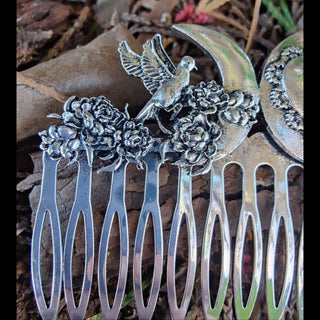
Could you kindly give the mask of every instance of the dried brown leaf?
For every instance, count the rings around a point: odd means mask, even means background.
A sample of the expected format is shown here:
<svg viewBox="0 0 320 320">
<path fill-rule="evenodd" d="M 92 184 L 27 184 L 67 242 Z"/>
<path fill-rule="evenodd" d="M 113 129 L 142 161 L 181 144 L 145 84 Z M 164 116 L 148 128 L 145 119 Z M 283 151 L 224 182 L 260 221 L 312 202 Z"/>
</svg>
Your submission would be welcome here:
<svg viewBox="0 0 320 320">
<path fill-rule="evenodd" d="M 23 6 L 19 6 L 17 10 L 17 27 L 21 27 L 30 30 L 53 30 L 54 34 L 58 34 L 65 31 L 70 25 L 70 21 L 68 18 L 73 14 L 73 10 L 72 6 L 68 4 L 64 4 L 56 1 L 51 1 L 43 0 L 41 1 L 29 1 L 24 3 Z"/>
<path fill-rule="evenodd" d="M 52 88 L 56 91 L 66 96 L 76 95 L 80 97 L 85 96 L 89 97 L 103 95 L 109 99 L 115 107 L 123 110 L 125 104 L 129 102 L 129 112 L 135 113 L 135 107 L 143 105 L 147 100 L 149 96 L 140 80 L 129 76 L 122 68 L 117 49 L 119 42 L 125 39 L 133 50 L 139 53 L 142 49 L 140 45 L 133 37 L 128 30 L 124 28 L 120 23 L 111 30 L 102 34 L 85 46 L 71 50 L 54 59 L 39 64 L 22 72 L 20 74 L 30 81 L 37 84 Z M 42 130 L 46 129 L 50 125 L 57 122 L 46 117 L 49 113 L 61 113 L 62 109 L 62 104 L 56 97 L 48 95 L 27 84 L 17 83 L 17 140 L 19 141 L 33 135 Z"/>
<path fill-rule="evenodd" d="M 111 20 L 114 10 L 117 10 L 120 14 L 124 12 L 128 12 L 129 10 L 130 1 L 126 0 L 97 0 L 97 2 L 95 6 L 96 19 L 98 24 L 102 27 Z"/>
<path fill-rule="evenodd" d="M 17 50 L 16 54 L 17 58 L 16 68 L 31 61 L 34 56 L 38 54 L 38 50 L 46 44 L 48 40 L 52 38 L 53 34 L 53 30 L 27 30 L 22 27 L 17 27 Z"/>
<path fill-rule="evenodd" d="M 198 15 L 199 12 L 208 13 L 217 9 L 226 3 L 230 1 L 231 0 L 212 0 L 214 1 L 206 0 L 201 0 L 197 6 L 195 10 Z"/>
</svg>

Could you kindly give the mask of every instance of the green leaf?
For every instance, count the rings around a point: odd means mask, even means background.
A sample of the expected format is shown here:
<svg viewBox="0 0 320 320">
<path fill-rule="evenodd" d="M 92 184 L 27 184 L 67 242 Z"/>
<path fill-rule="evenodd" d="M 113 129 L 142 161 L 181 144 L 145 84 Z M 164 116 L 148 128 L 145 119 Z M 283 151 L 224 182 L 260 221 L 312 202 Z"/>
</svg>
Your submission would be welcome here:
<svg viewBox="0 0 320 320">
<path fill-rule="evenodd" d="M 129 293 L 124 295 L 124 298 L 121 307 L 122 308 L 129 304 L 130 302 L 134 300 L 134 289 L 132 289 Z M 146 279 L 142 281 L 142 290 L 144 290 L 150 285 L 152 280 L 150 279 Z"/>
<path fill-rule="evenodd" d="M 280 7 L 282 11 L 282 12 L 279 11 L 274 4 L 273 0 L 262 0 L 262 3 L 266 6 L 268 10 L 279 23 L 284 27 L 287 32 L 295 30 L 295 26 L 288 7 L 285 1 L 286 0 L 280 0 Z"/>
<path fill-rule="evenodd" d="M 294 26 L 294 22 L 291 15 L 290 11 L 285 0 L 281 0 L 279 1 L 280 7 L 284 15 L 288 21 L 291 25 L 293 28 Z"/>
</svg>

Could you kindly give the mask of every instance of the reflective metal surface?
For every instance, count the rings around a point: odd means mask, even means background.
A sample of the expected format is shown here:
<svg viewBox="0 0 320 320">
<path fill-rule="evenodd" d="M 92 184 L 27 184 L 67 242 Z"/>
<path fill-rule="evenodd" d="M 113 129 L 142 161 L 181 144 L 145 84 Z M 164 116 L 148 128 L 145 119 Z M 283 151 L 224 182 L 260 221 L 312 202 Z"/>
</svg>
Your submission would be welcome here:
<svg viewBox="0 0 320 320">
<path fill-rule="evenodd" d="M 62 244 L 59 218 L 56 200 L 56 183 L 57 167 L 60 160 L 53 160 L 47 153 L 43 153 L 42 162 L 43 160 L 43 170 L 41 190 L 40 200 L 37 211 L 34 225 L 31 246 L 31 275 L 33 288 L 37 306 L 41 315 L 42 319 L 47 320 L 52 319 L 56 319 L 60 300 L 60 296 L 62 284 L 62 270 L 63 266 L 62 257 Z M 43 225 L 45 217 L 48 214 L 49 215 L 52 240 L 53 263 L 53 269 L 51 287 L 50 305 L 47 306 L 44 295 L 41 278 L 41 238 L 43 230 Z"/>
<path fill-rule="evenodd" d="M 70 216 L 65 238 L 64 255 L 64 295 L 70 318 L 73 320 L 79 320 L 84 318 L 90 296 L 94 263 L 94 233 L 92 212 L 90 199 L 91 197 L 91 181 L 92 171 L 89 165 L 86 152 L 82 152 L 79 156 L 78 163 L 78 176 L 76 190 L 75 199 Z M 85 254 L 84 269 L 81 294 L 78 304 L 75 303 L 73 288 L 72 265 L 72 259 L 75 234 L 79 219 L 81 213 L 83 217 L 85 236 Z"/>
<path fill-rule="evenodd" d="M 239 149 L 232 154 L 232 158 L 237 160 L 245 169 L 246 177 L 249 173 L 253 178 L 255 170 L 261 165 L 264 164 L 271 166 L 274 172 L 274 206 L 269 230 L 266 257 L 266 295 L 269 319 L 281 319 L 289 298 L 293 281 L 293 277 L 295 256 L 294 233 L 291 212 L 290 213 L 287 172 L 293 166 L 301 166 L 300 164 L 287 157 L 274 144 L 272 140 L 265 135 L 258 133 L 246 139 Z M 255 197 L 251 197 L 256 194 L 254 181 L 245 186 L 245 200 L 254 203 L 255 217 L 252 221 L 255 243 L 254 260 L 254 271 L 251 289 L 247 304 L 251 303 L 249 310 L 253 308 L 255 299 L 259 286 L 262 263 L 262 243 L 261 230 Z M 285 230 L 286 252 L 285 277 L 278 306 L 275 302 L 275 292 L 274 288 L 275 284 L 275 257 L 279 228 L 279 224 L 282 217 Z M 238 280 L 241 275 L 239 269 L 241 265 L 241 260 L 237 255 L 238 252 L 236 243 L 235 256 L 234 283 L 234 288 L 236 307 L 239 319 L 248 319 L 250 314 L 243 310 L 240 303 L 237 303 L 237 294 L 241 295 L 241 290 L 237 290 L 237 284 Z M 237 236 L 237 242 L 239 246 L 243 246 L 243 241 L 240 240 L 239 231 L 246 226 L 246 221 L 242 220 L 240 214 Z"/>
<path fill-rule="evenodd" d="M 263 114 L 266 120 L 268 125 L 267 129 L 279 146 L 298 161 L 303 162 L 303 134 L 304 130 L 303 121 L 303 43 L 303 33 L 299 32 L 292 35 L 284 40 L 272 51 L 265 64 L 261 80 L 259 92 Z"/>
<path fill-rule="evenodd" d="M 266 62 L 261 81 L 260 90 L 262 110 L 268 125 L 267 129 L 276 143 L 290 155 L 302 163 L 303 159 L 303 135 L 304 131 L 303 92 L 303 32 L 298 32 L 285 39 L 273 50 Z M 267 250 L 266 275 L 267 279 L 266 286 L 266 294 L 269 318 L 280 319 L 283 315 L 284 311 L 289 299 L 293 278 L 295 257 L 294 244 L 294 232 L 289 204 L 287 173 L 291 165 L 284 158 L 272 164 L 275 174 L 275 204 L 270 227 Z M 281 218 L 285 229 L 286 261 L 284 279 L 281 296 L 277 304 L 275 300 L 275 278 L 274 269 L 277 240 Z M 303 318 L 303 241 L 301 237 L 298 261 L 297 294 L 299 318 Z M 301 233 L 303 238 L 303 227 Z"/>
<path fill-rule="evenodd" d="M 257 107 L 256 112 L 259 111 L 258 85 L 253 67 L 248 57 L 234 41 L 210 28 L 198 25 L 186 24 L 178 24 L 173 26 L 173 29 L 179 32 L 184 37 L 191 41 L 211 57 L 219 69 L 223 84 L 223 88 L 228 94 L 236 91 L 251 94 L 255 106 Z M 250 118 L 249 113 L 246 113 L 248 105 L 241 105 L 239 102 L 235 104 L 235 108 L 231 107 L 225 113 L 232 114 L 231 118 L 223 112 L 218 112 L 219 123 L 222 131 L 221 137 L 217 142 L 217 147 L 218 151 L 213 160 L 219 159 L 231 153 L 245 138 L 255 120 L 255 116 L 248 122 L 244 125 L 239 121 L 242 117 Z"/>
<path fill-rule="evenodd" d="M 195 223 L 192 205 L 192 180 L 190 168 L 188 167 L 179 166 L 178 189 L 177 202 L 173 217 L 168 247 L 167 266 L 167 292 L 170 311 L 172 319 L 182 319 L 185 317 L 190 301 L 194 284 L 195 272 L 196 272 L 197 250 L 196 226 Z M 178 240 L 181 221 L 183 216 L 185 216 L 188 235 L 188 262 L 187 275 L 185 283 L 185 287 L 183 297 L 180 306 L 177 305 L 176 288 L 176 281 L 175 277 L 176 273 L 176 257 Z"/>
<path fill-rule="evenodd" d="M 255 177 L 257 168 L 262 163 L 256 162 L 257 157 L 252 157 L 252 154 L 246 154 L 246 159 L 239 159 L 243 174 L 243 205 L 241 209 L 238 224 L 234 256 L 233 284 L 234 288 L 235 304 L 236 313 L 238 319 L 249 319 L 255 303 L 259 288 L 262 269 L 262 250 L 263 246 L 262 241 L 262 232 L 259 214 L 258 213 L 257 202 L 256 181 Z M 242 294 L 242 271 L 243 251 L 245 243 L 245 237 L 249 219 L 251 219 L 254 243 L 254 253 L 253 270 L 250 293 L 246 303 L 244 305 Z M 250 158 L 250 162 L 245 160 Z"/>
<path fill-rule="evenodd" d="M 43 151 L 43 173 L 41 194 L 32 237 L 32 279 L 37 305 L 43 319 L 55 319 L 57 315 L 63 274 L 65 302 L 71 319 L 84 319 L 90 295 L 94 269 L 94 235 L 91 199 L 92 163 L 96 157 L 106 162 L 99 172 L 112 171 L 111 193 L 101 233 L 98 257 L 98 288 L 102 313 L 105 319 L 115 319 L 119 316 L 127 282 L 129 255 L 128 219 L 125 204 L 125 184 L 127 163 L 134 163 L 138 169 L 146 168 L 144 199 L 135 236 L 133 263 L 134 298 L 139 319 L 151 319 L 157 303 L 163 270 L 163 236 L 159 197 L 159 168 L 165 159 L 178 166 L 179 173 L 176 205 L 171 225 L 166 269 L 168 302 L 172 319 L 185 319 L 193 291 L 197 261 L 197 238 L 192 199 L 192 177 L 211 171 L 210 199 L 203 236 L 201 260 L 201 296 L 205 319 L 220 319 L 230 279 L 232 280 L 236 319 L 250 319 L 259 293 L 263 267 L 265 263 L 267 310 L 270 319 L 281 319 L 288 303 L 292 285 L 295 257 L 294 232 L 289 203 L 287 172 L 296 162 L 280 150 L 266 134 L 260 133 L 247 137 L 259 111 L 260 96 L 269 130 L 273 138 L 286 152 L 302 162 L 303 111 L 300 92 L 304 86 L 301 76 L 303 61 L 301 34 L 293 35 L 277 47 L 268 60 L 259 89 L 250 60 L 233 41 L 209 28 L 197 25 L 183 24 L 172 27 L 211 56 L 218 67 L 223 81 L 223 86 L 211 81 L 189 86 L 189 75 L 195 66 L 193 58 L 184 57 L 176 68 L 162 47 L 160 34 L 144 43 L 142 56 L 133 52 L 124 41 L 119 44 L 120 60 L 127 73 L 141 79 L 147 90 L 153 95 L 135 119 L 131 117 L 126 107 L 122 113 L 105 97 L 79 98 L 73 95 L 64 103 L 62 115 L 50 114 L 63 122 L 39 133 L 42 141 L 40 147 Z M 77 184 L 74 203 L 69 219 L 63 251 L 56 199 L 57 164 L 62 157 L 78 164 Z M 233 257 L 231 250 L 230 228 L 224 198 L 224 170 L 229 163 L 237 163 L 243 171 L 242 206 L 239 214 Z M 275 198 L 268 239 L 266 257 L 264 262 L 261 220 L 257 201 L 256 170 L 263 164 L 271 166 L 275 175 L 274 190 Z M 53 271 L 50 307 L 46 305 L 41 280 L 41 237 L 46 214 L 50 218 L 53 252 Z M 108 246 L 115 214 L 118 214 L 120 239 L 120 260 L 117 286 L 112 305 L 109 300 L 107 281 Z M 85 236 L 85 256 L 81 295 L 76 304 L 73 290 L 72 259 L 75 237 L 80 215 L 83 217 Z M 178 306 L 176 287 L 176 263 L 178 242 L 183 216 L 186 220 L 188 243 L 188 266 L 182 302 Z M 149 296 L 145 305 L 142 284 L 142 269 L 143 248 L 149 217 L 152 221 L 154 233 L 154 270 Z M 221 237 L 221 270 L 218 290 L 215 301 L 211 301 L 210 288 L 210 259 L 214 228 L 219 222 Z M 275 257 L 281 219 L 285 230 L 286 254 L 285 275 L 279 303 L 275 303 Z M 252 224 L 254 261 L 250 291 L 246 303 L 243 298 L 243 257 L 248 221 Z M 301 234 L 297 268 L 297 299 L 299 318 L 303 319 L 303 228 Z M 159 129 L 156 135 L 143 123 L 148 119 L 155 119 Z M 165 125 L 160 118 L 160 108 L 171 114 L 170 120 Z M 275 104 L 282 97 L 287 104 Z"/>
<path fill-rule="evenodd" d="M 98 284 L 101 310 L 105 319 L 117 319 L 120 311 L 125 291 L 127 279 L 129 256 L 129 244 L 128 227 L 127 214 L 125 204 L 125 182 L 127 162 L 123 162 L 119 168 L 112 172 L 111 193 L 101 233 L 98 260 Z M 118 279 L 117 287 L 115 292 L 113 304 L 110 306 L 107 288 L 107 282 L 108 272 L 107 267 L 108 251 L 108 247 L 113 221 L 115 214 L 118 215 L 120 238 L 120 255 Z"/>
<path fill-rule="evenodd" d="M 272 319 L 281 319 L 282 316 L 290 295 L 293 279 L 295 253 L 293 224 L 292 222 L 288 199 L 289 199 L 288 191 L 287 174 L 289 168 L 288 164 L 282 163 L 277 163 L 276 167 L 274 167 L 275 173 L 275 204 L 270 226 L 267 250 L 266 273 L 267 282 L 266 283 L 266 291 L 268 311 L 269 317 Z M 275 262 L 276 247 L 280 224 L 280 219 L 283 218 L 286 238 L 286 261 L 284 281 L 280 298 L 277 306 L 275 300 L 275 274 L 274 270 Z"/>
<path fill-rule="evenodd" d="M 144 200 L 141 211 L 137 228 L 134 250 L 133 272 L 134 284 L 134 292 L 137 311 L 139 319 L 151 319 L 157 302 L 161 281 L 163 262 L 163 238 L 161 217 L 159 201 L 159 168 L 161 163 L 161 159 L 159 153 L 149 153 L 144 159 L 146 166 L 145 191 L 144 196 Z M 148 218 L 152 218 L 152 221 L 154 233 L 154 265 L 153 276 L 147 306 L 145 306 L 143 298 L 142 277 L 142 265 L 143 247 Z"/>
<path fill-rule="evenodd" d="M 206 319 L 219 319 L 225 299 L 228 284 L 230 276 L 231 247 L 229 226 L 227 212 L 225 207 L 224 184 L 224 174 L 225 164 L 221 161 L 217 161 L 211 171 L 210 200 L 203 238 L 201 264 L 201 291 L 203 308 Z M 210 266 L 210 254 L 212 245 L 212 240 L 215 223 L 219 223 L 221 236 L 221 266 L 219 286 L 215 302 L 211 301 L 210 290 L 210 274 L 209 270 Z"/>
<path fill-rule="evenodd" d="M 304 224 L 302 223 L 300 236 L 299 251 L 298 256 L 297 277 L 297 293 L 298 291 L 297 298 L 297 304 L 299 319 L 300 320 L 304 319 Z"/>
</svg>

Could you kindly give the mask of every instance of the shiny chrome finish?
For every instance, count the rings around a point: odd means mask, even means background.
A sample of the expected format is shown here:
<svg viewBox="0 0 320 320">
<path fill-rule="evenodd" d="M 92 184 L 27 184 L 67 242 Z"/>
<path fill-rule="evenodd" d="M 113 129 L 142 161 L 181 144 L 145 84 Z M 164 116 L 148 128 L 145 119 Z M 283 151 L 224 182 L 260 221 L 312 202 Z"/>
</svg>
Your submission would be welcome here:
<svg viewBox="0 0 320 320">
<path fill-rule="evenodd" d="M 130 49 L 126 42 L 121 42 L 118 49 L 122 65 L 128 74 L 141 78 L 148 91 L 153 95 L 135 119 L 131 118 L 126 107 L 124 113 L 118 110 L 104 96 L 87 98 L 70 97 L 63 106 L 63 113 L 49 116 L 62 120 L 61 124 L 52 126 L 40 133 L 44 167 L 41 196 L 34 227 L 32 242 L 32 280 L 38 307 L 43 319 L 56 319 L 63 275 L 66 305 L 71 319 L 77 320 L 84 318 L 90 294 L 93 274 L 94 252 L 93 222 L 90 197 L 91 189 L 92 162 L 96 155 L 108 163 L 100 171 L 113 171 L 111 194 L 101 234 L 98 261 L 98 286 L 102 313 L 106 319 L 118 319 L 124 295 L 128 271 L 129 249 L 128 224 L 125 203 L 125 180 L 127 163 L 132 162 L 140 169 L 146 164 L 145 193 L 135 240 L 133 264 L 134 292 L 138 316 L 142 319 L 151 319 L 157 302 L 163 268 L 163 238 L 159 198 L 159 168 L 162 161 L 168 160 L 179 168 L 177 203 L 172 221 L 167 258 L 167 293 L 172 320 L 185 319 L 193 290 L 197 259 L 197 246 L 196 229 L 192 204 L 192 176 L 211 171 L 211 193 L 203 239 L 201 263 L 201 290 L 205 319 L 219 319 L 225 298 L 230 275 L 231 250 L 229 225 L 225 206 L 223 173 L 227 164 L 238 163 L 243 171 L 243 203 L 240 213 L 235 245 L 233 277 L 234 301 L 237 319 L 250 319 L 260 286 L 263 258 L 262 231 L 258 209 L 255 174 L 259 165 L 268 164 L 273 168 L 275 176 L 275 203 L 271 221 L 266 257 L 266 294 L 269 319 L 281 319 L 287 306 L 292 284 L 295 259 L 293 225 L 289 205 L 287 172 L 296 162 L 283 153 L 266 135 L 260 133 L 247 137 L 258 112 L 260 96 L 269 132 L 285 151 L 302 162 L 303 112 L 301 96 L 303 67 L 302 34 L 293 35 L 277 47 L 266 64 L 260 90 L 251 62 L 242 50 L 233 41 L 209 28 L 197 25 L 181 24 L 172 27 L 212 57 L 219 69 L 224 86 L 219 85 L 214 81 L 202 82 L 194 86 L 189 84 L 189 75 L 195 66 L 193 58 L 184 57 L 176 68 L 162 47 L 160 35 L 156 35 L 143 46 L 141 57 Z M 75 198 L 66 234 L 63 258 L 58 212 L 55 196 L 57 165 L 62 156 L 71 162 L 78 161 L 78 177 Z M 40 257 L 41 236 L 46 213 L 50 217 L 53 251 L 53 272 L 50 307 L 46 305 L 41 282 Z M 109 239 L 115 213 L 118 214 L 120 237 L 120 262 L 118 282 L 113 305 L 110 306 L 107 288 L 107 264 Z M 72 255 L 76 230 L 81 213 L 84 219 L 85 239 L 85 268 L 80 299 L 76 307 L 72 281 Z M 187 277 L 182 302 L 178 307 L 175 281 L 177 245 L 182 219 L 185 214 L 188 236 L 188 262 Z M 148 303 L 144 305 L 142 287 L 142 260 L 147 222 L 151 214 L 154 232 L 154 271 Z M 242 295 L 242 265 L 245 236 L 250 218 L 252 222 L 254 245 L 253 275 L 249 297 L 245 306 Z M 218 218 L 221 234 L 221 272 L 216 302 L 211 302 L 209 271 L 213 231 Z M 279 304 L 275 305 L 275 254 L 281 218 L 285 226 L 286 256 L 285 277 Z M 299 318 L 303 319 L 303 232 L 302 228 L 299 250 L 297 280 Z M 143 123 L 150 118 L 157 121 L 160 135 L 153 134 Z M 164 127 L 159 118 L 161 109 L 172 112 L 168 127 Z M 299 81 L 295 89 L 296 77 Z"/>
<path fill-rule="evenodd" d="M 249 319 L 251 315 L 257 296 L 260 284 L 263 256 L 262 251 L 263 249 L 261 224 L 257 206 L 256 180 L 255 175 L 257 167 L 254 167 L 254 159 L 248 155 L 247 155 L 251 162 L 242 162 L 243 180 L 243 204 L 239 217 L 235 248 L 234 259 L 233 282 L 235 302 L 235 308 L 238 319 Z M 249 296 L 245 306 L 244 306 L 242 294 L 242 268 L 243 252 L 245 241 L 245 237 L 249 218 L 251 218 L 252 224 L 254 244 L 254 253 L 253 272 L 251 286 Z"/>
<path fill-rule="evenodd" d="M 189 40 L 196 44 L 200 48 L 210 55 L 217 64 L 222 78 L 224 88 L 229 92 L 237 90 L 253 93 L 258 90 L 258 85 L 256 79 L 254 70 L 250 60 L 241 48 L 232 40 L 221 33 L 218 32 L 211 28 L 199 25 L 191 24 L 177 24 L 172 26 L 172 28 L 180 33 Z"/>
<path fill-rule="evenodd" d="M 303 107 L 303 58 L 304 54 L 303 45 L 303 32 L 299 31 L 284 40 L 273 49 L 265 64 L 259 90 L 263 114 L 268 125 L 267 129 L 274 140 L 280 147 L 291 156 L 303 163 L 304 116 Z M 270 319 L 281 319 L 289 299 L 293 278 L 295 253 L 294 238 L 294 232 L 289 203 L 287 173 L 292 164 L 283 158 L 272 164 L 275 174 L 275 204 L 270 226 L 267 251 L 266 272 L 266 290 L 268 311 Z M 284 281 L 278 306 L 275 301 L 274 284 L 275 279 L 274 270 L 276 246 L 281 218 L 283 219 L 285 231 L 286 251 L 286 263 Z M 299 248 L 297 297 L 299 316 L 303 317 L 302 311 L 303 307 L 303 275 L 303 252 Z M 303 240 L 300 240 L 300 246 L 303 246 Z"/>
<path fill-rule="evenodd" d="M 302 222 L 300 237 L 299 250 L 298 258 L 297 275 L 297 306 L 298 310 L 299 320 L 303 320 L 304 318 L 304 226 Z"/>
<path fill-rule="evenodd" d="M 287 173 L 290 167 L 287 164 L 278 162 L 274 167 L 275 173 L 275 203 L 270 225 L 268 240 L 266 262 L 266 291 L 268 312 L 270 319 L 281 319 L 289 299 L 292 285 L 294 269 L 295 250 L 294 239 L 294 232 L 289 205 Z M 274 270 L 275 266 L 275 262 L 276 246 L 281 218 L 283 219 L 286 238 L 286 261 L 284 281 L 280 298 L 278 305 L 276 305 L 274 288 L 275 284 L 275 274 Z"/>
<path fill-rule="evenodd" d="M 244 177 L 243 192 L 244 196 L 242 209 L 239 217 L 234 257 L 233 283 L 235 304 L 237 319 L 249 319 L 256 300 L 260 285 L 260 279 L 263 261 L 262 247 L 262 234 L 259 214 L 256 202 L 255 172 L 260 165 L 266 164 L 272 167 L 275 175 L 275 201 L 273 213 L 271 221 L 266 256 L 266 294 L 269 319 L 281 319 L 289 298 L 292 287 L 295 253 L 293 226 L 289 203 L 287 172 L 293 166 L 301 166 L 292 159 L 287 157 L 266 134 L 258 133 L 246 139 L 232 154 L 232 155 L 221 160 L 224 163 L 236 162 L 242 167 Z M 243 306 L 241 283 L 241 273 L 242 257 L 244 242 L 244 236 L 250 215 L 254 234 L 254 262 L 251 288 L 246 306 Z M 284 219 L 285 232 L 286 236 L 286 257 L 285 278 L 279 304 L 275 306 L 274 280 L 275 256 L 280 218 Z"/>
<path fill-rule="evenodd" d="M 92 170 L 88 163 L 86 152 L 82 152 L 79 156 L 78 160 L 78 175 L 75 198 L 66 233 L 64 253 L 64 291 L 66 303 L 68 309 L 69 315 L 72 320 L 80 320 L 84 318 L 90 295 L 92 281 L 94 260 L 94 236 L 93 221 L 90 197 L 91 197 L 91 182 Z M 85 256 L 83 280 L 81 294 L 78 306 L 75 305 L 72 280 L 72 260 L 73 246 L 75 237 L 75 233 L 79 217 L 81 213 L 83 214 L 85 235 Z"/>
<path fill-rule="evenodd" d="M 259 92 L 263 114 L 268 125 L 267 127 L 268 131 L 277 144 L 291 156 L 303 163 L 304 120 L 303 103 L 303 65 L 304 59 L 303 42 L 303 32 L 301 31 L 288 37 L 275 47 L 266 61 L 261 80 Z"/>
<path fill-rule="evenodd" d="M 258 86 L 254 69 L 248 57 L 234 41 L 211 28 L 199 25 L 187 24 L 176 24 L 171 27 L 185 38 L 193 42 L 198 47 L 211 57 L 218 67 L 223 84 L 223 88 L 228 94 L 236 92 L 246 93 L 251 95 L 258 113 L 259 108 Z M 247 136 L 252 126 L 252 122 L 248 122 L 242 126 L 241 117 L 238 113 L 239 109 L 246 110 L 246 107 L 240 107 L 236 102 L 234 110 L 232 106 L 227 112 L 218 113 L 219 123 L 222 133 L 221 138 L 216 142 L 217 146 L 217 153 L 213 160 L 215 161 L 228 155 L 240 145 Z M 230 118 L 230 114 L 234 115 Z M 245 117 L 249 117 L 248 113 Z"/>
<path fill-rule="evenodd" d="M 190 169 L 190 167 L 179 166 L 178 189 L 177 202 L 173 218 L 169 241 L 167 261 L 167 293 L 171 316 L 173 320 L 177 320 L 184 319 L 189 305 L 193 289 L 196 269 L 197 256 L 196 229 L 192 204 L 192 179 Z M 183 298 L 179 308 L 177 302 L 175 281 L 176 265 L 176 257 L 179 231 L 183 215 L 185 214 L 188 234 L 188 266 L 187 275 Z"/>
<path fill-rule="evenodd" d="M 60 160 L 53 160 L 47 153 L 43 153 L 43 170 L 41 190 L 40 200 L 36 215 L 32 236 L 31 251 L 31 275 L 33 288 L 37 306 L 43 320 L 51 320 L 56 319 L 58 311 L 60 299 L 62 282 L 62 270 L 63 266 L 62 257 L 62 244 L 59 218 L 56 200 L 56 195 L 57 167 Z M 50 223 L 52 240 L 53 264 L 53 268 L 50 304 L 48 308 L 44 296 L 41 279 L 41 235 L 42 235 L 44 220 L 47 213 L 50 219 Z"/>
<path fill-rule="evenodd" d="M 236 150 L 228 160 L 235 159 L 244 167 L 246 177 L 250 177 L 249 174 L 253 176 L 256 169 L 259 165 L 266 164 L 273 168 L 275 178 L 274 187 L 275 185 L 274 195 L 275 195 L 273 212 L 270 225 L 266 256 L 266 294 L 269 319 L 281 319 L 289 298 L 292 287 L 295 253 L 293 223 L 289 206 L 289 200 L 287 174 L 288 170 L 293 166 L 299 165 L 292 159 L 288 158 L 275 144 L 267 135 L 258 133 L 245 140 L 241 147 Z M 285 277 L 279 304 L 275 306 L 275 295 L 274 290 L 275 274 L 274 276 L 276 245 L 278 237 L 280 218 L 283 218 L 286 238 L 286 258 Z M 259 284 L 258 279 L 255 280 L 255 273 L 262 267 L 262 256 L 256 248 L 262 248 L 260 244 L 256 243 L 254 268 L 253 281 L 248 301 L 253 290 L 256 294 Z M 252 198 L 251 203 L 256 200 L 250 196 L 250 186 L 246 184 L 245 189 L 245 202 Z M 239 228 L 245 228 L 240 216 L 237 236 L 239 239 Z M 237 257 L 237 249 L 235 249 L 235 267 L 234 274 L 239 273 L 236 269 L 236 260 L 241 261 Z M 237 292 L 236 287 L 237 279 L 234 279 L 235 300 L 240 299 L 236 296 Z M 259 238 L 257 230 L 254 234 L 255 243 Z M 255 227 L 259 229 L 259 225 L 257 222 Z M 238 243 L 243 245 L 240 239 Z M 251 304 L 253 308 L 254 299 Z M 250 185 L 255 182 L 251 181 Z M 239 313 L 239 320 L 241 318 Z"/>
<path fill-rule="evenodd" d="M 142 55 L 140 56 L 131 50 L 127 43 L 123 41 L 119 44 L 118 48 L 122 65 L 127 73 L 141 79 L 146 88 L 152 95 L 150 99 L 136 117 L 137 120 L 146 120 L 152 118 L 157 119 L 160 128 L 166 134 L 171 133 L 162 126 L 158 116 L 159 109 L 163 109 L 167 111 L 171 110 L 173 104 L 180 98 L 181 90 L 189 84 L 190 76 L 190 72 L 195 68 L 195 62 L 193 58 L 188 56 L 183 57 L 176 68 L 166 53 L 162 45 L 160 35 L 156 34 L 152 39 L 146 41 L 144 45 Z"/>
<path fill-rule="evenodd" d="M 125 182 L 127 162 L 123 162 L 117 170 L 113 171 L 112 175 L 111 192 L 108 206 L 104 220 L 100 241 L 98 261 L 98 284 L 101 309 L 105 319 L 117 319 L 120 311 L 126 287 L 128 267 L 129 255 L 129 244 L 128 227 L 127 214 L 125 204 Z M 107 290 L 107 271 L 108 245 L 114 217 L 115 214 L 118 214 L 120 237 L 120 257 L 118 281 L 113 304 L 114 305 L 110 306 Z"/>
<path fill-rule="evenodd" d="M 221 313 L 225 298 L 230 275 L 230 262 L 231 256 L 230 235 L 227 212 L 225 207 L 224 186 L 224 174 L 225 164 L 221 161 L 214 164 L 214 168 L 211 169 L 211 176 L 210 199 L 203 239 L 201 266 L 201 288 L 203 309 L 206 319 L 214 320 L 219 318 Z M 210 294 L 210 280 L 209 276 L 210 256 L 214 226 L 218 218 L 221 236 L 221 267 L 219 287 L 215 303 L 212 305 Z"/>
<path fill-rule="evenodd" d="M 151 319 L 156 305 L 161 282 L 163 263 L 163 238 L 161 216 L 159 201 L 159 168 L 161 161 L 159 153 L 151 152 L 144 159 L 146 166 L 145 188 L 144 201 L 141 211 L 138 224 L 136 235 L 134 251 L 133 272 L 135 301 L 138 315 L 140 320 L 144 320 Z M 154 233 L 154 264 L 153 277 L 147 306 L 144 305 L 143 297 L 142 278 L 142 266 L 143 246 L 148 219 L 151 214 L 152 218 Z"/>
</svg>

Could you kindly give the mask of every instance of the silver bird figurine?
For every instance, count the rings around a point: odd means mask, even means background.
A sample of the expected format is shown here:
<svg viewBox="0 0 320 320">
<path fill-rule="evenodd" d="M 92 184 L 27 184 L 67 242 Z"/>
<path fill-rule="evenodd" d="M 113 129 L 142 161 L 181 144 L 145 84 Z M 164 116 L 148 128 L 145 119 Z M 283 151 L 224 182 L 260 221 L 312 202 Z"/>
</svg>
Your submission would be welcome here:
<svg viewBox="0 0 320 320">
<path fill-rule="evenodd" d="M 143 51 L 141 56 L 132 51 L 125 40 L 119 44 L 118 48 L 122 65 L 128 74 L 141 78 L 145 87 L 152 95 L 152 97 L 146 104 L 136 117 L 136 119 L 146 121 L 144 120 L 155 118 L 157 121 L 161 130 L 167 134 L 172 133 L 162 125 L 158 115 L 161 108 L 168 112 L 173 111 L 173 104 L 178 101 L 181 95 L 181 90 L 185 87 L 189 85 L 190 75 L 190 71 L 196 68 L 194 59 L 188 56 L 184 56 L 176 68 L 165 51 L 161 43 L 161 36 L 157 33 L 153 38 L 147 41 L 143 46 Z M 175 111 L 177 114 L 181 108 Z"/>
</svg>

